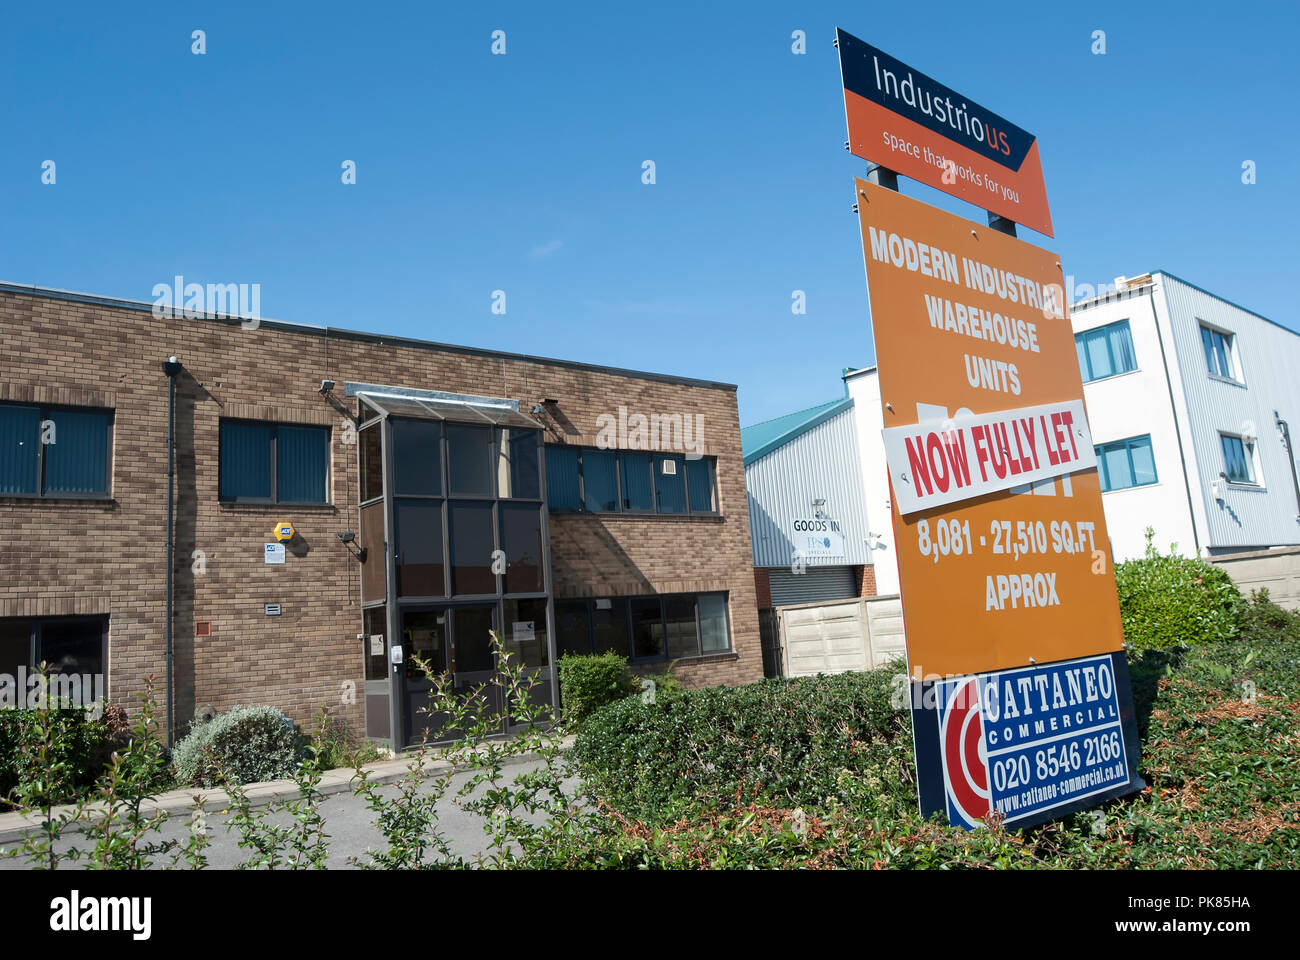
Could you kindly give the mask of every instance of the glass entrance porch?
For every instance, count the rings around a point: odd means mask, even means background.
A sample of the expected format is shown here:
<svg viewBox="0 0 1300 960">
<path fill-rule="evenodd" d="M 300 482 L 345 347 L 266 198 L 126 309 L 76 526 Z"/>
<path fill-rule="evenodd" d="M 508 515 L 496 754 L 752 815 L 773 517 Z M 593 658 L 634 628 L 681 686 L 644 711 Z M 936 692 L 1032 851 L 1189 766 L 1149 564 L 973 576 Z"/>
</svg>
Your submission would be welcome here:
<svg viewBox="0 0 1300 960">
<path fill-rule="evenodd" d="M 348 394 L 359 398 L 360 547 L 365 551 L 361 577 L 366 675 L 367 736 L 398 748 L 455 738 L 456 732 L 444 728 L 445 718 L 424 714 L 432 684 L 413 661 L 417 654 L 437 673 L 449 675 L 455 690 L 463 693 L 492 679 L 497 668 L 488 633 L 495 630 L 512 659 L 539 677 L 534 696 L 548 705 L 556 701 L 545 482 L 540 425 L 520 413 L 514 401 L 416 391 L 398 391 L 347 384 Z M 504 734 L 511 725 L 503 704 L 494 703 Z"/>
</svg>

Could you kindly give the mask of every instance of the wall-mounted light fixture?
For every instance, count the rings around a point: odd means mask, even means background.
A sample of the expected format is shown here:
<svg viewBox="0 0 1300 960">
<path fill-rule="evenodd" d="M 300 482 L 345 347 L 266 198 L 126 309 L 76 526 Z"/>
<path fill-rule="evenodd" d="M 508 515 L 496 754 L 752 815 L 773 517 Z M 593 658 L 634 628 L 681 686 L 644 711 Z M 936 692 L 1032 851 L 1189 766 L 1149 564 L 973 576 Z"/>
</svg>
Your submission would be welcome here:
<svg viewBox="0 0 1300 960">
<path fill-rule="evenodd" d="M 322 395 L 326 395 L 332 391 L 336 384 L 334 380 L 330 379 L 322 379 L 318 390 Z"/>
<path fill-rule="evenodd" d="M 357 548 L 355 542 L 355 536 L 354 532 L 350 530 L 335 534 L 338 539 L 359 562 L 365 563 L 368 552 L 367 548 L 363 547 Z"/>
</svg>

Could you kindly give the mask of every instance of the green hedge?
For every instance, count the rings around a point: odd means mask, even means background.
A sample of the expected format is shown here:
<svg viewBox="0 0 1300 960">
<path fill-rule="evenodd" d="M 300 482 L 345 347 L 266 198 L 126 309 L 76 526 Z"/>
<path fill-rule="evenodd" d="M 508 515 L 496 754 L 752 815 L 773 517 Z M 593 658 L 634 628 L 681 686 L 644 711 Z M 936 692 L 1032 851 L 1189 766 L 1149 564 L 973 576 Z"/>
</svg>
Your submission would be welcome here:
<svg viewBox="0 0 1300 960">
<path fill-rule="evenodd" d="M 110 741 L 109 730 L 103 720 L 94 718 L 81 708 L 56 709 L 48 711 L 50 751 L 43 757 L 37 752 L 41 734 L 42 710 L 9 708 L 0 710 L 0 797 L 7 801 L 20 783 L 37 790 L 28 799 L 44 799 L 56 804 L 74 800 L 93 784 L 102 769 Z M 0 809 L 7 807 L 8 802 L 0 802 Z"/>
<path fill-rule="evenodd" d="M 634 696 L 606 706 L 586 720 L 572 750 L 584 781 L 617 810 L 636 819 L 665 822 L 686 811 L 762 803 L 791 807 L 840 803 L 878 810 L 915 805 L 910 722 L 907 711 L 891 705 L 891 670 L 866 673 L 764 681 L 740 687 L 692 690 L 648 704 Z"/>
<path fill-rule="evenodd" d="M 629 676 L 626 658 L 613 653 L 598 655 L 578 655 L 566 654 L 558 659 L 560 694 L 565 720 L 572 723 L 580 723 L 602 707 L 626 697 L 640 687 Z"/>
<path fill-rule="evenodd" d="M 1247 609 L 1239 589 L 1223 570 L 1199 559 L 1179 556 L 1158 554 L 1152 544 L 1153 531 L 1148 527 L 1146 557 L 1117 564 L 1115 574 L 1125 638 L 1130 650 L 1160 649 L 1233 639 L 1238 635 Z"/>
</svg>

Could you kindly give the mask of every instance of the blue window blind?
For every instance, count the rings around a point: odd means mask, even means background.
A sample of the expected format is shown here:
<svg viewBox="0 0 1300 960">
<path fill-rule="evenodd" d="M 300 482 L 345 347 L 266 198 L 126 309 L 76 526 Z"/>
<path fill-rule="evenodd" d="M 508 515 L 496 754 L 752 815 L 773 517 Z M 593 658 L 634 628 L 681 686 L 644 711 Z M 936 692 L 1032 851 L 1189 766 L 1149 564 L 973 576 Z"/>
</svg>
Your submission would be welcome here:
<svg viewBox="0 0 1300 960">
<path fill-rule="evenodd" d="M 1082 380 L 1088 382 L 1138 369 L 1128 319 L 1074 335 Z"/>
<path fill-rule="evenodd" d="M 327 502 L 328 452 L 328 428 L 318 427 L 278 426 L 276 453 L 277 477 L 277 500 L 281 502 L 298 503 Z"/>
<path fill-rule="evenodd" d="M 108 410 L 45 408 L 0 404 L 0 493 L 57 497 L 96 496 L 107 495 L 110 487 L 109 453 L 112 412 Z"/>
<path fill-rule="evenodd" d="M 712 460 L 711 459 L 686 460 L 687 484 L 689 492 L 690 508 L 691 513 L 708 513 L 716 511 L 714 496 L 714 468 Z"/>
<path fill-rule="evenodd" d="M 220 429 L 219 497 L 223 500 L 241 500 L 295 503 L 328 503 L 329 429 L 325 427 L 285 425 L 222 420 Z"/>
<path fill-rule="evenodd" d="M 553 511 L 577 511 L 581 509 L 581 502 L 579 482 L 578 449 L 547 445 L 545 449 L 547 484 L 547 497 L 549 509 Z"/>
<path fill-rule="evenodd" d="M 1256 483 L 1253 467 L 1253 457 L 1240 437 L 1221 435 L 1221 442 L 1225 463 L 1225 473 L 1229 481 L 1237 483 Z"/>
<path fill-rule="evenodd" d="M 38 408 L 0 405 L 0 494 L 36 494 L 38 490 L 40 427 L 40 412 Z"/>
<path fill-rule="evenodd" d="M 47 416 L 52 425 L 50 439 L 54 441 L 45 445 L 45 492 L 66 493 L 105 493 L 108 489 L 108 439 L 109 413 L 102 411 L 82 411 L 56 410 L 48 412 Z"/>
<path fill-rule="evenodd" d="M 621 465 L 624 509 L 635 511 L 654 511 L 654 502 L 651 469 L 651 458 L 649 454 L 625 452 L 621 454 Z"/>
<path fill-rule="evenodd" d="M 668 456 L 656 455 L 654 459 L 654 469 L 657 509 L 659 513 L 685 513 L 687 509 L 685 481 L 685 466 L 684 458 L 680 456 Z"/>
<path fill-rule="evenodd" d="M 1095 450 L 1098 462 L 1098 469 L 1102 490 L 1109 491 L 1157 483 L 1157 477 L 1150 437 L 1146 435 L 1097 446 Z"/>
<path fill-rule="evenodd" d="M 619 506 L 617 456 L 612 450 L 588 449 L 582 452 L 582 464 L 585 494 L 585 509 L 591 512 L 616 512 Z"/>
<path fill-rule="evenodd" d="M 271 457 L 274 428 L 272 424 L 223 421 L 220 427 L 219 495 L 221 499 L 251 499 L 270 500 L 272 496 L 271 471 Z"/>
</svg>

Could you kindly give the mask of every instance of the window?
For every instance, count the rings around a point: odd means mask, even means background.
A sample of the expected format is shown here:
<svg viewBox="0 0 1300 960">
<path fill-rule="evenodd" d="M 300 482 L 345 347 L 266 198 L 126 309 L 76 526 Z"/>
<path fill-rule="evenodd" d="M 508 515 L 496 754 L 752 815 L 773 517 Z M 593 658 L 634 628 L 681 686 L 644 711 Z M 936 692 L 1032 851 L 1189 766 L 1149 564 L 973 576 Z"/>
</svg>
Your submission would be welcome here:
<svg viewBox="0 0 1300 960">
<path fill-rule="evenodd" d="M 387 658 L 385 653 L 386 645 L 382 640 L 387 633 L 386 618 L 386 607 L 380 606 L 366 608 L 363 612 L 363 625 L 364 635 L 362 641 L 366 680 L 386 680 L 388 676 Z M 380 637 L 377 646 L 372 643 L 371 637 Z"/>
<path fill-rule="evenodd" d="M 1255 485 L 1259 484 L 1255 467 L 1255 443 L 1246 441 L 1240 436 L 1221 434 L 1220 438 L 1225 462 L 1225 473 L 1229 482 Z"/>
<path fill-rule="evenodd" d="M 577 654 L 614 652 L 635 661 L 670 660 L 730 652 L 731 644 L 727 615 L 727 595 L 722 593 L 680 594 L 586 600 L 556 601 L 557 654 L 572 653 Z"/>
<path fill-rule="evenodd" d="M 394 503 L 396 538 L 395 568 L 397 595 L 404 597 L 440 597 L 446 594 L 444 575 L 443 529 L 442 525 L 443 505 L 441 501 L 401 499 Z M 381 550 L 375 555 L 380 564 L 383 555 Z"/>
<path fill-rule="evenodd" d="M 329 428 L 258 422 L 222 420 L 220 426 L 219 498 L 223 501 L 303 504 L 328 502 Z"/>
<path fill-rule="evenodd" d="M 506 568 L 504 589 L 506 593 L 519 593 L 540 592 L 544 589 L 542 555 L 541 511 L 538 505 L 525 503 L 500 503 L 499 527 L 501 536 L 501 548 L 505 554 Z"/>
<path fill-rule="evenodd" d="M 597 654 L 613 652 L 623 656 L 629 656 L 626 599 L 599 599 L 592 602 L 591 615 L 593 650 Z"/>
<path fill-rule="evenodd" d="M 716 458 L 690 459 L 682 455 L 547 445 L 545 449 L 547 469 L 547 504 L 551 512 L 695 514 L 717 514 L 717 499 L 715 490 Z"/>
<path fill-rule="evenodd" d="M 549 662 L 546 607 L 546 598 L 528 599 L 505 599 L 504 604 L 504 628 L 503 647 L 514 656 L 513 662 L 529 668 L 546 666 Z"/>
<path fill-rule="evenodd" d="M 555 603 L 556 643 L 557 657 L 567 654 L 585 655 L 591 653 L 591 640 L 590 631 L 591 621 L 588 601 L 557 601 Z"/>
<path fill-rule="evenodd" d="M 725 594 L 704 594 L 698 598 L 698 610 L 700 626 L 700 638 L 701 652 L 705 654 L 729 651 L 731 646 L 727 615 L 727 599 Z"/>
<path fill-rule="evenodd" d="M 1157 479 L 1152 450 L 1150 436 L 1146 435 L 1096 446 L 1095 451 L 1102 491 L 1117 490 L 1156 483 Z"/>
<path fill-rule="evenodd" d="M 669 659 L 676 659 L 692 656 L 698 653 L 698 634 L 696 616 L 696 599 L 691 595 L 670 596 L 664 599 L 666 635 Z"/>
<path fill-rule="evenodd" d="M 446 427 L 450 494 L 489 497 L 493 495 L 492 468 L 493 427 L 449 423 Z"/>
<path fill-rule="evenodd" d="M 437 422 L 392 418 L 393 466 L 394 495 L 440 496 L 442 488 L 441 449 L 441 424 Z"/>
<path fill-rule="evenodd" d="M 108 496 L 110 487 L 109 452 L 111 448 L 112 411 L 88 408 L 77 409 L 0 404 L 0 495 L 9 495 L 50 498 L 102 498 Z"/>
<path fill-rule="evenodd" d="M 538 458 L 539 435 L 535 429 L 501 428 L 499 432 L 497 481 L 499 498 L 528 499 L 540 499 L 540 478 Z"/>
<path fill-rule="evenodd" d="M 106 658 L 107 617 L 54 617 L 38 619 L 0 619 L 0 672 L 16 678 L 19 667 L 32 671 L 43 661 L 51 678 L 50 695 L 73 697 L 82 705 L 88 705 L 105 694 L 106 686 L 105 668 Z M 29 691 L 12 691 L 20 696 Z"/>
<path fill-rule="evenodd" d="M 589 512 L 616 512 L 619 506 L 619 488 L 617 456 L 614 451 L 590 449 L 583 451 L 582 460 L 585 509 Z"/>
<path fill-rule="evenodd" d="M 659 513 L 686 513 L 686 493 L 685 462 L 683 457 L 656 455 L 654 459 L 654 473 L 656 489 L 656 502 Z"/>
<path fill-rule="evenodd" d="M 1205 326 L 1201 326 L 1200 330 L 1208 371 L 1213 376 L 1240 382 L 1235 359 L 1235 335 Z"/>
<path fill-rule="evenodd" d="M 462 595 L 496 594 L 497 590 L 496 578 L 492 571 L 492 554 L 495 548 L 493 525 L 493 504 L 481 502 L 454 502 L 450 505 L 449 524 L 451 567 L 451 588 L 453 594 Z"/>
<path fill-rule="evenodd" d="M 1128 319 L 1076 334 L 1075 340 L 1082 379 L 1085 383 L 1136 370 L 1137 366 Z"/>
<path fill-rule="evenodd" d="M 662 659 L 666 654 L 663 632 L 663 621 L 662 600 L 657 597 L 636 597 L 629 600 L 631 620 L 633 659 Z"/>
<path fill-rule="evenodd" d="M 382 440 L 381 427 L 376 425 L 361 430 L 359 434 L 360 476 L 360 502 L 364 503 L 383 496 Z"/>
<path fill-rule="evenodd" d="M 552 512 L 570 512 L 580 510 L 582 505 L 579 460 L 578 449 L 560 446 L 546 446 L 545 451 L 548 505 Z"/>
<path fill-rule="evenodd" d="M 622 508 L 628 511 L 654 511 L 654 491 L 651 456 L 647 453 L 633 452 L 623 452 L 620 457 L 620 463 L 622 478 Z"/>
<path fill-rule="evenodd" d="M 687 484 L 689 493 L 690 509 L 691 513 L 713 513 L 718 511 L 714 497 L 714 460 L 702 458 L 686 461 Z"/>
</svg>

